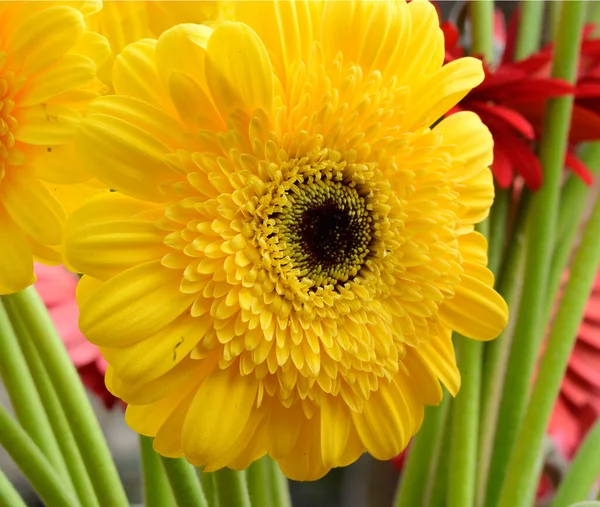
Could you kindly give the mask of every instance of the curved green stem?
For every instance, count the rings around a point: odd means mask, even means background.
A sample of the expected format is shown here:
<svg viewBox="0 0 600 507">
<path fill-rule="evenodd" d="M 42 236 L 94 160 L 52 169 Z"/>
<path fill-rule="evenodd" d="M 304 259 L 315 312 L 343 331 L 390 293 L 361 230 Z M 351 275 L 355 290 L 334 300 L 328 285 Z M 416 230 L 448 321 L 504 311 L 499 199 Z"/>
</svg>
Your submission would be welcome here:
<svg viewBox="0 0 600 507">
<path fill-rule="evenodd" d="M 529 0 L 520 2 L 519 7 L 521 10 L 520 14 L 519 25 L 514 57 L 515 61 L 521 60 L 529 56 L 537 51 L 540 46 L 543 23 L 544 6 L 545 2 L 542 0 Z"/>
<path fill-rule="evenodd" d="M 162 463 L 170 484 L 176 503 L 178 507 L 208 507 L 207 501 L 194 468 L 182 458 L 176 459 L 161 457 Z"/>
<path fill-rule="evenodd" d="M 214 472 L 215 476 L 220 507 L 251 507 L 251 503 L 247 485 L 245 473 L 236 471 L 226 468 Z"/>
<path fill-rule="evenodd" d="M 459 336 L 455 337 L 459 367 L 461 374 L 461 388 L 454 402 L 452 430 L 453 434 L 450 449 L 450 460 L 451 464 L 448 488 L 448 505 L 466 507 L 474 506 L 477 470 L 477 448 L 479 417 L 482 353 L 482 343 Z"/>
<path fill-rule="evenodd" d="M 144 436 L 140 436 L 139 439 L 143 477 L 144 495 L 145 507 L 173 507 L 175 503 L 171 487 L 162 465 L 160 456 L 153 450 L 151 438 Z"/>
<path fill-rule="evenodd" d="M 596 202 L 592 215 L 584 233 L 581 245 L 577 253 L 571 272 L 541 364 L 521 431 L 507 469 L 508 471 L 500 502 L 500 507 L 526 507 L 524 500 L 532 493 L 539 478 L 534 474 L 536 461 L 542 445 L 543 438 L 560 386 L 585 308 L 600 261 L 600 198 Z"/>
<path fill-rule="evenodd" d="M 210 507 L 220 507 L 217 493 L 216 488 L 216 483 L 214 473 L 205 473 L 198 469 L 197 468 L 197 472 L 200 479 L 202 489 L 207 499 L 208 505 Z"/>
<path fill-rule="evenodd" d="M 22 317 L 14 307 L 11 300 L 5 300 L 5 306 L 19 339 L 23 353 L 36 386 L 52 430 L 61 452 L 76 493 L 81 503 L 90 507 L 99 506 L 93 486 L 72 433 L 67 419 L 53 386 L 52 380 L 45 369 L 32 338 Z"/>
<path fill-rule="evenodd" d="M 48 374 L 52 379 L 57 395 L 62 402 L 64 411 L 68 414 L 68 421 L 93 484 L 100 505 L 109 505 L 113 507 L 129 506 L 128 501 L 97 419 L 92 409 L 80 379 L 57 333 L 43 303 L 33 288 L 31 287 L 26 290 L 6 297 L 21 315 L 35 341 L 41 359 Z"/>
<path fill-rule="evenodd" d="M 66 488 L 72 488 L 68 472 L 56 440 L 52 431 L 43 405 L 39 395 L 5 307 L 2 299 L 0 303 L 0 358 L 0 372 L 17 418 L 22 426 L 51 464 L 58 474 L 67 481 Z"/>
<path fill-rule="evenodd" d="M 471 22 L 473 29 L 473 44 L 472 53 L 478 55 L 482 56 L 484 61 L 488 63 L 492 63 L 494 59 L 493 34 L 494 22 L 494 4 L 493 0 L 481 0 L 469 3 Z"/>
<path fill-rule="evenodd" d="M 65 488 L 62 480 L 51 466 L 47 459 L 39 450 L 28 434 L 12 418 L 6 409 L 0 405 L 0 444 L 8 453 L 23 473 L 45 504 L 54 507 L 74 507 L 78 504 L 71 492 L 70 488 Z"/>
<path fill-rule="evenodd" d="M 567 507 L 577 502 L 586 500 L 598 476 L 600 476 L 600 442 L 600 420 L 598 420 L 581 445 L 564 479 L 559 485 L 557 492 L 550 506 L 551 507 Z"/>
<path fill-rule="evenodd" d="M 399 487 L 395 503 L 395 507 L 424 507 L 430 469 L 434 461 L 435 449 L 439 442 L 439 437 L 445 423 L 449 405 L 449 396 L 447 392 L 439 406 L 426 407 L 422 426 L 412 442 L 406 463 L 401 474 Z"/>
<path fill-rule="evenodd" d="M 0 507 L 26 507 L 25 503 L 17 491 L 8 479 L 4 473 L 0 469 Z"/>
<path fill-rule="evenodd" d="M 431 459 L 429 475 L 427 479 L 427 488 L 424 505 L 428 507 L 446 507 L 447 503 L 449 472 L 451 467 L 450 458 L 451 441 L 453 436 L 453 432 L 452 428 L 453 422 L 454 400 L 446 393 L 448 399 L 445 420 L 440 432 L 437 436 L 435 451 Z"/>
<path fill-rule="evenodd" d="M 270 476 L 271 495 L 277 507 L 291 507 L 292 503 L 290 494 L 288 481 L 279 468 L 278 464 L 274 460 L 269 457 L 267 460 L 267 469 Z"/>
<path fill-rule="evenodd" d="M 268 467 L 268 456 L 264 456 L 264 457 L 252 463 L 247 470 L 246 473 L 247 484 L 251 502 L 253 506 L 272 505 L 275 507 L 272 496 L 272 491 L 270 483 L 271 478 Z"/>
<path fill-rule="evenodd" d="M 494 479 L 488 488 L 486 505 L 495 506 L 500 492 L 498 486 L 506 472 L 526 406 L 530 388 L 530 381 L 537 358 L 543 333 L 543 323 L 548 277 L 556 227 L 559 199 L 559 192 L 572 108 L 573 97 L 563 97 L 549 100 L 544 123 L 544 134 L 541 142 L 540 157 L 544 171 L 544 183 L 540 190 L 533 196 L 530 228 L 528 234 L 528 250 L 521 303 L 516 323 L 514 340 L 508 365 L 504 391 L 500 410 L 491 469 Z M 552 71 L 552 75 L 572 83 L 575 77 L 583 18 L 583 3 L 579 1 L 564 2 Z M 528 4 L 537 2 L 523 2 L 523 7 Z"/>
</svg>

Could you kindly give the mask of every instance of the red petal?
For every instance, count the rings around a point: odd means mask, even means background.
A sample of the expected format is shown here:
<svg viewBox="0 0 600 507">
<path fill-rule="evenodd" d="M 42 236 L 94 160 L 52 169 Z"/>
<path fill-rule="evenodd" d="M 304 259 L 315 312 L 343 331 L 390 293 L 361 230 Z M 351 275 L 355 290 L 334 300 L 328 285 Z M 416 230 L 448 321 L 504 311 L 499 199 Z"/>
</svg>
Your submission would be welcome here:
<svg viewBox="0 0 600 507">
<path fill-rule="evenodd" d="M 595 140 L 600 139 L 600 115 L 589 110 L 576 103 L 573 108 L 570 131 L 569 134 L 569 141 L 572 143 L 577 143 L 582 141 Z"/>
<path fill-rule="evenodd" d="M 597 99 L 600 98 L 600 83 L 594 82 L 580 82 L 576 85 L 575 92 L 575 98 L 593 98 Z"/>
<path fill-rule="evenodd" d="M 527 139 L 532 140 L 535 136 L 534 130 L 531 124 L 523 116 L 513 109 L 494 104 L 476 103 L 474 102 L 469 105 L 471 105 L 471 109 L 482 117 L 484 117 L 490 122 L 489 116 L 493 116 L 495 120 L 491 120 L 492 123 L 496 121 L 505 123 L 522 135 Z"/>
<path fill-rule="evenodd" d="M 565 165 L 569 168 L 583 181 L 588 185 L 591 185 L 593 181 L 593 177 L 584 163 L 579 160 L 572 152 L 568 152 L 565 157 Z"/>
<path fill-rule="evenodd" d="M 497 141 L 495 141 L 494 148 L 494 160 L 491 168 L 494 176 L 498 184 L 501 188 L 509 188 L 513 180 L 514 174 L 511 161 L 506 152 L 506 148 L 508 147 Z"/>
</svg>

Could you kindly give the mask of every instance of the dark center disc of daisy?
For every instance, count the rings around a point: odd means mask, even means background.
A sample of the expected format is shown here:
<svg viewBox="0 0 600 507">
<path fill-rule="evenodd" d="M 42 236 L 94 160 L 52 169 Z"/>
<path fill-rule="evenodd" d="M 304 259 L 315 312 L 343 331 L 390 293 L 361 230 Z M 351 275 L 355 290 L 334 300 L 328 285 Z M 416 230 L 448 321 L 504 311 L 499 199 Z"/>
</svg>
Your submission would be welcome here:
<svg viewBox="0 0 600 507">
<path fill-rule="evenodd" d="M 284 240 L 284 254 L 290 257 L 291 264 L 314 282 L 314 287 L 345 282 L 355 277 L 360 270 L 368 254 L 371 241 L 371 219 L 365 198 L 360 195 L 356 189 L 338 182 L 320 180 L 310 183 L 300 184 L 294 190 L 287 193 L 287 202 L 282 211 L 273 217 L 279 225 L 280 238 Z"/>
</svg>

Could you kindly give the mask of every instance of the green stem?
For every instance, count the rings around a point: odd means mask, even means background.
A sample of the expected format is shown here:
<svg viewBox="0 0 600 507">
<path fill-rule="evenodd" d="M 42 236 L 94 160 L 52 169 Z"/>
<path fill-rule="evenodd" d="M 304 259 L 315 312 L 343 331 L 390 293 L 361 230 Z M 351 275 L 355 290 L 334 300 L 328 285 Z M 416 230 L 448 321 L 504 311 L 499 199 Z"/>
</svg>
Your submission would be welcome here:
<svg viewBox="0 0 600 507">
<path fill-rule="evenodd" d="M 162 465 L 160 456 L 153 450 L 152 439 L 145 436 L 140 436 L 139 440 L 140 448 L 144 490 L 144 501 L 146 507 L 171 507 L 175 505 L 175 502 L 169 481 Z"/>
<path fill-rule="evenodd" d="M 509 355 L 514 335 L 515 319 L 520 303 L 523 270 L 526 251 L 526 236 L 530 198 L 530 194 L 526 193 L 521 199 L 515 220 L 514 232 L 502 268 L 501 274 L 498 278 L 497 290 L 503 297 L 511 310 L 510 321 L 499 337 L 485 345 L 484 361 L 482 371 L 483 376 L 482 385 L 482 398 L 480 416 L 480 435 L 478 456 L 479 462 L 477 497 L 477 506 L 483 507 L 488 480 L 493 481 L 497 474 L 493 474 L 488 478 L 492 461 L 494 440 Z"/>
<path fill-rule="evenodd" d="M 519 7 L 521 11 L 520 14 L 519 25 L 514 57 L 515 61 L 521 60 L 529 56 L 537 51 L 540 44 L 543 24 L 544 0 L 529 0 L 520 2 Z"/>
<path fill-rule="evenodd" d="M 578 226 L 587 204 L 590 188 L 575 175 L 571 175 L 563 188 L 559 213 L 558 230 L 558 237 L 561 241 L 557 241 L 554 249 L 549 277 L 544 322 L 549 322 L 560 287 L 563 274 L 569 260 L 579 230 Z M 592 172 L 596 173 L 600 167 L 600 142 L 586 144 L 582 150 L 581 159 Z"/>
<path fill-rule="evenodd" d="M 161 457 L 163 466 L 171 486 L 171 489 L 178 507 L 208 507 L 207 501 L 201 487 L 199 479 L 194 468 L 182 458 L 176 459 Z"/>
<path fill-rule="evenodd" d="M 446 410 L 445 420 L 440 433 L 437 436 L 437 440 L 434 453 L 431 459 L 429 474 L 427 478 L 427 488 L 424 505 L 428 507 L 446 507 L 447 503 L 449 472 L 451 467 L 450 456 L 451 440 L 453 436 L 452 426 L 453 420 L 454 400 L 446 393 L 445 398 L 448 397 L 448 407 Z"/>
<path fill-rule="evenodd" d="M 395 502 L 396 507 L 420 507 L 424 506 L 426 492 L 431 463 L 435 453 L 435 449 L 439 442 L 438 436 L 442 432 L 449 406 L 449 395 L 445 395 L 440 406 L 426 407 L 422 426 L 412 442 L 406 463 L 401 474 L 399 488 Z"/>
<path fill-rule="evenodd" d="M 220 507 L 251 507 L 250 498 L 246 481 L 245 473 L 236 471 L 226 468 L 214 472 L 215 476 Z"/>
<path fill-rule="evenodd" d="M 252 505 L 257 507 L 265 505 L 275 505 L 271 496 L 272 491 L 270 483 L 271 478 L 268 467 L 268 456 L 264 456 L 264 457 L 252 463 L 246 471 L 246 476 L 249 494 Z"/>
<path fill-rule="evenodd" d="M 70 479 L 73 483 L 77 496 L 82 504 L 90 507 L 99 506 L 91 480 L 87 472 L 82 458 L 69 426 L 67 418 L 61 406 L 60 401 L 54 389 L 52 380 L 45 369 L 34 342 L 22 317 L 14 307 L 12 300 L 8 299 L 4 302 L 6 309 L 19 339 L 23 353 L 40 397 L 52 431 L 64 460 Z"/>
<path fill-rule="evenodd" d="M 25 430 L 14 421 L 6 409 L 0 404 L 0 445 L 5 449 L 28 480 L 32 487 L 37 493 L 45 504 L 54 507 L 74 507 L 78 504 L 71 492 L 70 488 L 65 488 L 63 478 L 58 475 L 47 459 L 40 451 Z"/>
<path fill-rule="evenodd" d="M 586 500 L 597 478 L 600 474 L 600 442 L 600 420 L 598 420 L 581 445 L 564 479 L 559 485 L 557 492 L 550 507 L 566 507 L 580 501 Z"/>
<path fill-rule="evenodd" d="M 480 399 L 482 355 L 483 350 L 482 343 L 459 336 L 455 340 L 457 351 L 458 363 L 461 374 L 461 388 L 455 400 L 452 429 L 453 434 L 450 448 L 451 462 L 450 476 L 448 486 L 448 504 L 453 506 L 470 507 L 474 506 L 477 470 L 477 445 Z"/>
<path fill-rule="evenodd" d="M 588 3 L 588 11 L 586 15 L 586 21 L 589 23 L 594 23 L 596 26 L 593 36 L 597 37 L 600 32 L 600 2 L 596 0 Z"/>
<path fill-rule="evenodd" d="M 64 411 L 68 414 L 68 421 L 93 484 L 100 505 L 108 505 L 112 507 L 129 506 L 128 501 L 97 419 L 94 413 L 78 375 L 57 333 L 43 303 L 33 288 L 31 287 L 23 291 L 6 297 L 21 315 L 35 341 L 41 359 L 48 374 L 52 379 L 57 395 L 62 402 Z"/>
<path fill-rule="evenodd" d="M 277 463 L 269 457 L 267 460 L 267 465 L 270 478 L 271 494 L 276 506 L 281 507 L 291 507 L 292 504 L 290 494 L 288 480 L 282 473 Z"/>
<path fill-rule="evenodd" d="M 543 334 L 543 313 L 545 309 L 547 284 L 551 259 L 549 253 L 553 249 L 559 201 L 559 193 L 571 115 L 573 96 L 548 100 L 544 123 L 544 131 L 540 148 L 540 158 L 544 172 L 544 183 L 540 190 L 533 196 L 523 292 L 515 329 L 515 336 L 508 365 L 504 391 L 500 411 L 491 470 L 496 476 L 491 484 L 493 488 L 489 488 L 486 505 L 495 506 L 500 492 L 497 487 L 506 471 L 527 403 L 533 369 L 537 359 Z M 583 1 L 564 2 L 551 75 L 572 83 L 575 77 L 583 20 Z M 528 4 L 537 2 L 523 2 L 523 7 Z"/>
<path fill-rule="evenodd" d="M 199 468 L 197 472 L 200 479 L 201 485 L 208 503 L 208 507 L 220 507 L 216 487 L 216 482 L 214 474 L 209 472 L 207 473 L 202 472 Z"/>
<path fill-rule="evenodd" d="M 2 297 L 0 301 L 0 351 L 0 372 L 17 418 L 22 426 L 59 475 L 66 481 L 66 487 L 72 490 L 72 486 L 67 469 L 56 440 L 51 430 L 47 416 L 16 335 L 4 306 Z"/>
<path fill-rule="evenodd" d="M 484 61 L 488 63 L 493 63 L 494 57 L 493 37 L 494 25 L 494 4 L 493 0 L 478 0 L 469 3 L 471 22 L 473 29 L 473 44 L 472 53 L 478 55 L 482 56 Z"/>
<path fill-rule="evenodd" d="M 547 42 L 555 41 L 558 28 L 560 13 L 562 6 L 562 0 L 558 0 L 554 1 L 548 2 L 548 27 Z"/>
<path fill-rule="evenodd" d="M 0 468 L 0 507 L 26 507 L 25 503 L 15 488 L 8 479 Z"/>
<path fill-rule="evenodd" d="M 497 188 L 494 203 L 491 209 L 490 219 L 488 253 L 488 267 L 496 276 L 500 268 L 504 247 L 508 215 L 510 210 L 512 189 L 501 189 Z"/>
<path fill-rule="evenodd" d="M 600 199 L 598 199 L 584 232 L 582 242 L 575 258 L 571 272 L 541 364 L 521 431 L 508 467 L 508 471 L 501 498 L 500 507 L 525 507 L 523 500 L 533 491 L 538 478 L 534 473 L 536 459 L 542 446 L 543 438 L 560 386 L 585 308 L 600 262 Z"/>
</svg>

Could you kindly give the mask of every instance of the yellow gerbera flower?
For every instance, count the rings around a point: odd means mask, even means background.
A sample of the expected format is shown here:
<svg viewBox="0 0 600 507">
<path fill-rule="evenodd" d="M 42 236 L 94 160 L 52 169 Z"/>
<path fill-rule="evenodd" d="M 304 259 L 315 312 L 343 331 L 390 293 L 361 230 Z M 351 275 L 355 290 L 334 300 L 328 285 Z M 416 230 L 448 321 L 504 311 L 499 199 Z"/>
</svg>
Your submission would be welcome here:
<svg viewBox="0 0 600 507">
<path fill-rule="evenodd" d="M 104 35 L 110 43 L 113 57 L 119 54 L 123 48 L 129 44 L 145 38 L 155 38 L 159 36 L 166 30 L 179 23 L 200 23 L 204 24 L 215 23 L 231 8 L 228 2 L 218 1 L 183 1 L 167 0 L 163 1 L 117 0 L 105 0 L 103 9 L 90 18 L 89 23 L 90 28 Z M 100 75 L 106 83 L 111 83 L 111 76 L 114 59 L 112 57 L 100 71 Z"/>
<path fill-rule="evenodd" d="M 113 70 L 117 96 L 100 98 L 90 106 L 77 145 L 93 173 L 118 192 L 94 200 L 75 213 L 68 226 L 66 249 L 69 260 L 86 275 L 79 284 L 80 328 L 93 343 L 99 344 L 110 365 L 106 381 L 110 390 L 129 403 L 126 420 L 139 433 L 155 437 L 154 448 L 165 456 L 182 456 L 209 471 L 226 466 L 241 469 L 268 452 L 288 477 L 299 480 L 318 479 L 333 467 L 349 464 L 366 451 L 382 460 L 399 454 L 421 424 L 424 404 L 438 404 L 442 396 L 439 380 L 455 395 L 460 383 L 451 338 L 452 329 L 474 339 L 493 339 L 507 323 L 507 305 L 492 288 L 493 278 L 486 266 L 486 241 L 473 227 L 486 217 L 493 199 L 491 135 L 475 114 L 460 112 L 429 128 L 484 77 L 479 60 L 465 57 L 442 67 L 445 47 L 434 7 L 426 2 L 383 1 L 377 2 L 241 2 L 234 21 L 215 28 L 184 24 L 168 30 L 157 41 L 143 40 L 124 49 Z"/>
<path fill-rule="evenodd" d="M 75 2 L 0 2 L 0 250 L 0 294 L 18 291 L 34 282 L 33 257 L 44 262 L 56 263 L 60 261 L 58 251 L 63 227 L 74 197 L 78 199 L 92 191 L 85 185 L 77 185 L 77 191 L 64 184 L 84 182 L 92 177 L 77 164 L 73 146 L 73 135 L 79 124 L 84 106 L 103 91 L 96 79 L 96 67 L 105 61 L 110 51 L 105 38 L 86 30 L 85 18 L 102 7 L 99 1 Z"/>
</svg>

